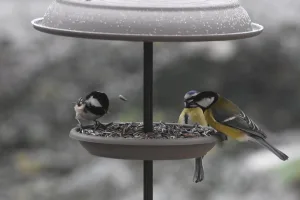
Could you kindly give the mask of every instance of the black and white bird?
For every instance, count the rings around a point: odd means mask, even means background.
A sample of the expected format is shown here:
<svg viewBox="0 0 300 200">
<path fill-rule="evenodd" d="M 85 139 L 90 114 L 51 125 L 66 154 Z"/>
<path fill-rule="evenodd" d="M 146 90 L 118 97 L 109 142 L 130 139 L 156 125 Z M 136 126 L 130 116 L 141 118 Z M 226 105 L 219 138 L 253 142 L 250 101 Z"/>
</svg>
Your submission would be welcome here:
<svg viewBox="0 0 300 200">
<path fill-rule="evenodd" d="M 92 92 L 88 94 L 85 98 L 79 98 L 75 106 L 74 107 L 76 114 L 75 118 L 78 122 L 81 129 L 82 129 L 82 124 L 80 120 L 90 121 L 94 121 L 95 122 L 94 126 L 94 130 L 95 130 L 100 126 L 105 127 L 107 127 L 96 120 L 100 118 L 103 116 L 108 113 L 109 104 L 109 100 L 106 94 L 102 92 L 96 91 L 92 91 Z"/>
</svg>

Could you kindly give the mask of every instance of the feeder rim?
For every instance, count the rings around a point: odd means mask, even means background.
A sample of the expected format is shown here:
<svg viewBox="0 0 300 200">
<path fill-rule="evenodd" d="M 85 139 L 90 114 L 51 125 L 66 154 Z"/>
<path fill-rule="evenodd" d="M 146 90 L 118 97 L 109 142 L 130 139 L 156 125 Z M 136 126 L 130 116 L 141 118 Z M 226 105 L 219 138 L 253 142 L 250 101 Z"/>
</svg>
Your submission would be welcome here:
<svg viewBox="0 0 300 200">
<path fill-rule="evenodd" d="M 252 37 L 259 35 L 263 30 L 263 26 L 256 23 L 251 23 L 252 29 L 251 31 L 243 32 L 232 33 L 203 35 L 164 35 L 142 34 L 128 34 L 124 33 L 120 34 L 113 33 L 95 32 L 83 31 L 63 29 L 57 28 L 49 27 L 42 25 L 43 17 L 35 19 L 30 22 L 36 30 L 46 33 L 63 36 L 81 38 L 91 39 L 114 40 L 133 41 L 156 42 L 185 42 L 208 41 L 215 41 L 234 40 Z"/>
</svg>

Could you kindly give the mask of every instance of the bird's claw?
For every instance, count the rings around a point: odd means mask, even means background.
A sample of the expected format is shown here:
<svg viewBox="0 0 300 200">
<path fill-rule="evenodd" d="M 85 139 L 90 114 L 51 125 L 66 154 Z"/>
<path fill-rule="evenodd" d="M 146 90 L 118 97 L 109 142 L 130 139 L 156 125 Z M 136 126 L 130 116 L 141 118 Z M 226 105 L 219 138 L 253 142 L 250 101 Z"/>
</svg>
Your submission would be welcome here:
<svg viewBox="0 0 300 200">
<path fill-rule="evenodd" d="M 104 124 L 102 124 L 96 120 L 95 119 L 94 130 L 93 128 L 94 132 L 102 125 Z"/>
<path fill-rule="evenodd" d="M 105 125 L 99 122 L 100 121 L 95 121 L 94 130 L 95 132 L 98 128 L 99 130 L 99 126 L 100 127 L 105 130 L 106 129 L 108 129 L 106 128 L 112 124 L 114 123 L 112 122 Z"/>
<path fill-rule="evenodd" d="M 204 179 L 204 177 L 201 177 L 197 179 L 192 180 L 195 182 L 193 183 L 198 183 L 203 181 Z"/>
<path fill-rule="evenodd" d="M 76 129 L 78 132 L 82 132 L 83 129 L 82 128 L 79 124 L 77 124 Z"/>
<path fill-rule="evenodd" d="M 216 131 L 218 132 L 211 133 L 211 135 L 216 136 L 218 139 L 219 140 L 222 142 L 228 140 L 228 137 L 224 134 L 220 132 Z"/>
<path fill-rule="evenodd" d="M 109 123 L 103 126 L 107 127 L 106 128 L 113 124 L 113 122 L 111 122 Z"/>
<path fill-rule="evenodd" d="M 78 132 L 83 133 L 84 129 L 84 128 L 79 120 L 80 119 L 75 119 L 78 121 L 77 128 Z"/>
<path fill-rule="evenodd" d="M 80 124 L 78 124 L 77 127 L 77 131 L 80 133 L 85 133 L 86 129 L 85 131 L 85 127 L 84 127 Z"/>
</svg>

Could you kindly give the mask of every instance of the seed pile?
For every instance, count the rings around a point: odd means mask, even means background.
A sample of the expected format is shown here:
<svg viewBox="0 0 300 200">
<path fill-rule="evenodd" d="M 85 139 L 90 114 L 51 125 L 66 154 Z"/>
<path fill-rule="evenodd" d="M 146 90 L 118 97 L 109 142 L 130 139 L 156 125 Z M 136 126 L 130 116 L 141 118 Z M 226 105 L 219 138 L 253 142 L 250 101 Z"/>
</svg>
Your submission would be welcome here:
<svg viewBox="0 0 300 200">
<path fill-rule="evenodd" d="M 188 138 L 192 138 L 203 137 L 213 135 L 217 132 L 213 128 L 209 127 L 205 127 L 198 125 L 191 126 L 187 125 L 170 124 L 162 122 L 152 124 L 154 129 L 152 133 L 143 133 L 143 123 L 132 122 L 130 123 L 111 123 L 105 128 L 100 127 L 95 132 L 92 127 L 87 127 L 79 132 L 83 134 L 104 137 L 110 137 L 117 138 L 121 137 L 123 138 L 146 139 L 169 139 Z"/>
</svg>

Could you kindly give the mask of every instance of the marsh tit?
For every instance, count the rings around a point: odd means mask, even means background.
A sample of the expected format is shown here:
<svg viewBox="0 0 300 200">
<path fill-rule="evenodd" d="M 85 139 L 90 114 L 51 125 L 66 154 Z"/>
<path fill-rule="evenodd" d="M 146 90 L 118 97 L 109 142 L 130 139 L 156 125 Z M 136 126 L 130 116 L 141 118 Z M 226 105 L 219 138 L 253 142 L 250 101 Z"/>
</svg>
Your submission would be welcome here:
<svg viewBox="0 0 300 200">
<path fill-rule="evenodd" d="M 96 91 L 92 91 L 92 92 L 88 94 L 85 98 L 79 98 L 74 108 L 76 114 L 75 118 L 78 122 L 81 129 L 82 129 L 82 124 L 80 120 L 93 121 L 95 122 L 94 126 L 94 130 L 95 130 L 100 126 L 105 127 L 107 127 L 96 120 L 100 118 L 103 116 L 108 113 L 109 104 L 109 100 L 106 94 L 102 92 Z"/>
</svg>

